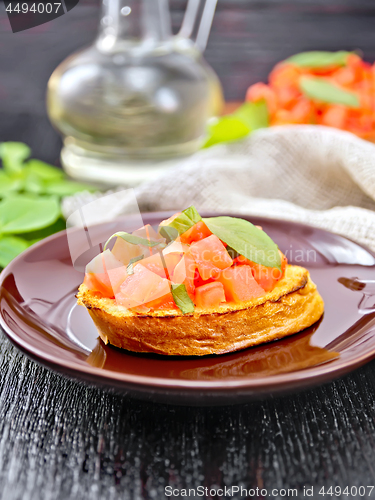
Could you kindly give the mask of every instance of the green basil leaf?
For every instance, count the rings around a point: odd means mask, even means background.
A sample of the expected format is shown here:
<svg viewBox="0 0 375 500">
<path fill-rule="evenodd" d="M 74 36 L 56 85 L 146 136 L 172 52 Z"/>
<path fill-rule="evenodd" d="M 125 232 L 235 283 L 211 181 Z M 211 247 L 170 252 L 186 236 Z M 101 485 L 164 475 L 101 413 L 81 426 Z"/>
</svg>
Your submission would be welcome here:
<svg viewBox="0 0 375 500">
<path fill-rule="evenodd" d="M 213 124 L 209 125 L 208 130 L 208 137 L 206 141 L 203 146 L 203 148 L 207 148 L 219 143 L 226 142 L 230 142 L 239 140 L 247 136 L 251 131 L 249 126 L 240 119 L 233 116 L 228 115 L 220 118 Z"/>
<path fill-rule="evenodd" d="M 301 77 L 299 83 L 301 91 L 309 98 L 332 104 L 339 104 L 354 108 L 359 108 L 360 104 L 358 96 L 351 92 L 342 89 L 335 85 L 334 85 L 322 78 L 316 77 Z"/>
<path fill-rule="evenodd" d="M 29 247 L 29 243 L 21 238 L 12 236 L 6 237 L 0 237 L 0 267 L 4 267 L 9 264 L 10 261 Z"/>
<path fill-rule="evenodd" d="M 204 218 L 203 220 L 212 233 L 241 255 L 254 262 L 265 266 L 281 269 L 281 260 L 277 245 L 272 240 L 265 232 L 257 228 L 252 224 L 246 220 L 225 216 L 220 217 Z"/>
<path fill-rule="evenodd" d="M 144 257 L 143 253 L 142 255 L 134 257 L 135 258 L 130 259 L 129 263 L 127 266 L 126 271 L 127 269 L 127 274 L 130 275 L 134 274 L 134 263 L 135 263 L 140 260 L 144 258 Z"/>
<path fill-rule="evenodd" d="M 11 193 L 22 189 L 23 185 L 23 181 L 21 177 L 17 175 L 8 175 L 4 170 L 0 170 L 0 197 L 5 196 Z"/>
<path fill-rule="evenodd" d="M 170 240 L 174 240 L 179 235 L 183 234 L 198 222 L 202 219 L 200 215 L 193 205 L 192 206 L 184 210 L 167 225 L 163 225 L 159 226 L 159 234 L 164 237 Z"/>
<path fill-rule="evenodd" d="M 60 217 L 60 206 L 57 198 L 53 197 L 34 198 L 24 195 L 11 195 L 0 202 L 0 234 L 20 233 L 32 231 L 46 227 L 55 222 Z"/>
<path fill-rule="evenodd" d="M 168 241 L 172 241 L 176 240 L 179 235 L 178 231 L 174 228 L 169 226 L 159 226 L 158 233 Z"/>
<path fill-rule="evenodd" d="M 29 173 L 35 174 L 39 178 L 44 181 L 57 181 L 63 179 L 65 176 L 64 172 L 60 169 L 52 166 L 42 161 L 36 159 L 32 159 L 27 161 L 25 165 L 25 170 Z"/>
<path fill-rule="evenodd" d="M 86 191 L 93 191 L 97 189 L 92 186 L 74 181 L 66 180 L 60 180 L 56 181 L 48 182 L 45 187 L 45 192 L 48 194 L 60 196 L 67 196 L 72 195 L 79 192 Z"/>
<path fill-rule="evenodd" d="M 342 51 L 333 52 L 325 51 L 309 51 L 296 54 L 286 59 L 284 62 L 292 63 L 299 67 L 320 68 L 328 67 L 337 65 L 342 66 L 346 65 L 348 56 L 352 52 Z"/>
<path fill-rule="evenodd" d="M 19 142 L 4 142 L 0 144 L 0 157 L 2 160 L 3 166 L 6 172 L 11 173 L 15 173 L 21 171 L 23 167 L 23 162 L 30 156 L 31 150 L 26 144 Z"/>
<path fill-rule="evenodd" d="M 192 225 L 196 224 L 197 223 L 202 220 L 201 216 L 200 215 L 194 206 L 193 205 L 182 211 L 182 215 L 183 214 L 190 219 L 193 223 Z"/>
<path fill-rule="evenodd" d="M 30 245 L 60 231 L 66 229 L 66 222 L 61 215 L 54 223 L 44 228 L 23 233 L 18 233 L 18 237 L 22 238 L 27 241 L 28 241 Z"/>
<path fill-rule="evenodd" d="M 249 127 L 250 131 L 253 131 L 261 128 L 265 128 L 269 126 L 269 118 L 267 104 L 263 98 L 262 100 L 255 102 L 247 102 L 238 108 L 235 112 L 233 116 L 239 119 L 246 125 Z"/>
<path fill-rule="evenodd" d="M 45 192 L 45 186 L 43 180 L 36 174 L 32 172 L 28 172 L 24 179 L 23 188 L 25 192 L 36 194 L 41 194 Z"/>
<path fill-rule="evenodd" d="M 171 284 L 171 290 L 172 296 L 175 303 L 184 315 L 185 314 L 194 312 L 194 304 L 188 294 L 186 288 L 184 284 Z"/>
<path fill-rule="evenodd" d="M 160 244 L 162 242 L 158 241 L 153 241 L 130 234 L 126 232 L 118 232 L 114 234 L 107 240 L 107 241 L 104 246 L 104 250 L 106 250 L 110 241 L 114 238 L 116 237 L 120 237 L 121 238 L 125 241 L 131 244 L 138 245 L 143 245 L 149 247 L 153 247 Z"/>
</svg>

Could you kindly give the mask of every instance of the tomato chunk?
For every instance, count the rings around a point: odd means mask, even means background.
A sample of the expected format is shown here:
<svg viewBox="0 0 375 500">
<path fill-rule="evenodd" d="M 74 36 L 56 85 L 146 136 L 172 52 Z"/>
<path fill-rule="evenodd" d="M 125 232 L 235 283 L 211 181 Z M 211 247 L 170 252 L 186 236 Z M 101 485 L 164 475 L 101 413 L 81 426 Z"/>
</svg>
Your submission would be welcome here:
<svg viewBox="0 0 375 500">
<path fill-rule="evenodd" d="M 136 264 L 134 267 L 134 274 L 128 276 L 121 286 L 119 291 L 115 296 L 118 302 L 125 307 L 130 309 L 142 305 L 146 305 L 151 302 L 161 298 L 170 293 L 170 284 L 168 280 L 161 277 L 140 264 Z"/>
<path fill-rule="evenodd" d="M 146 258 L 141 260 L 140 263 L 149 270 L 163 278 L 169 279 L 173 272 L 176 266 L 182 258 L 183 254 L 184 253 L 172 252 L 166 255 L 158 253 Z"/>
<path fill-rule="evenodd" d="M 186 289 L 189 295 L 193 294 L 195 287 L 194 280 L 197 266 L 195 261 L 190 252 L 186 253 L 175 267 L 173 272 L 171 275 L 171 281 L 176 284 L 185 284 Z"/>
<path fill-rule="evenodd" d="M 258 297 L 265 293 L 264 289 L 258 284 L 254 278 L 251 267 L 246 265 L 239 266 L 236 266 L 223 270 L 218 277 L 218 280 L 223 284 L 227 301 L 233 301 L 238 303 Z"/>
<path fill-rule="evenodd" d="M 150 309 L 157 309 L 161 310 L 170 309 L 177 309 L 177 305 L 175 303 L 173 298 L 172 293 L 168 293 L 159 298 L 154 300 L 147 303 L 147 307 Z"/>
<path fill-rule="evenodd" d="M 195 293 L 195 303 L 197 307 L 206 308 L 215 307 L 219 305 L 226 300 L 225 298 L 224 287 L 222 283 L 218 282 L 212 282 L 196 288 Z"/>
<path fill-rule="evenodd" d="M 237 265 L 247 265 L 252 268 L 253 275 L 258 284 L 267 292 L 273 289 L 276 283 L 283 277 L 287 263 L 287 260 L 284 254 L 279 250 L 281 261 L 281 271 L 277 268 L 267 267 L 256 263 L 249 260 L 243 256 L 239 256 L 234 259 L 234 263 Z"/>
<path fill-rule="evenodd" d="M 214 281 L 214 278 L 210 278 L 207 280 L 203 280 L 203 279 L 200 275 L 198 269 L 196 268 L 194 279 L 194 285 L 196 288 L 203 285 Z"/>
<path fill-rule="evenodd" d="M 113 297 L 120 286 L 127 276 L 126 268 L 121 262 L 116 259 L 110 250 L 105 250 L 89 262 L 86 267 L 86 279 L 85 283 L 90 290 L 98 292 L 107 297 Z"/>
<path fill-rule="evenodd" d="M 211 235 L 211 232 L 203 221 L 199 221 L 199 222 L 195 224 L 187 231 L 180 236 L 180 241 L 183 243 L 190 244 L 194 242 L 199 241 Z"/>
<path fill-rule="evenodd" d="M 225 269 L 231 266 L 233 262 L 225 247 L 218 237 L 212 234 L 210 236 L 192 244 L 190 248 L 190 251 L 196 263 L 201 277 L 205 280 L 217 277 L 221 270 Z"/>
</svg>

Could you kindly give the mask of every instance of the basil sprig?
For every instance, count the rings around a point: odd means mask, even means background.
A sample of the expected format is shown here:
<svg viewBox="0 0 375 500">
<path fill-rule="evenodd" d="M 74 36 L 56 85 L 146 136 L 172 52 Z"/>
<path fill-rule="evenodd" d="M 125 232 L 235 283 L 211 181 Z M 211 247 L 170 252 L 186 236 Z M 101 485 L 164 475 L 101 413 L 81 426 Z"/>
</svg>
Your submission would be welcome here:
<svg viewBox="0 0 375 500">
<path fill-rule="evenodd" d="M 194 312 L 194 304 L 187 292 L 185 284 L 171 284 L 171 290 L 172 296 L 175 303 L 184 315 L 185 314 Z"/>
<path fill-rule="evenodd" d="M 12 192 L 25 193 L 31 193 L 37 195 L 48 195 L 67 196 L 82 191 L 87 190 L 92 191 L 96 189 L 92 186 L 67 179 L 66 176 L 62 170 L 37 159 L 28 159 L 31 153 L 31 149 L 26 144 L 19 142 L 4 142 L 0 144 L 0 156 L 3 168 L 0 171 L 0 198 Z"/>
<path fill-rule="evenodd" d="M 116 237 L 119 237 L 125 241 L 131 244 L 136 245 L 141 245 L 149 247 L 153 247 L 158 245 L 162 242 L 158 241 L 153 241 L 125 232 L 117 232 L 112 235 L 106 242 L 104 246 L 104 250 L 106 250 L 111 240 Z"/>
<path fill-rule="evenodd" d="M 224 242 L 231 248 L 248 259 L 263 266 L 281 269 L 281 260 L 277 245 L 272 240 L 265 232 L 257 228 L 249 222 L 243 219 L 225 216 L 220 217 L 204 218 L 203 220 L 211 232 Z"/>
<path fill-rule="evenodd" d="M 69 180 L 62 170 L 37 159 L 29 159 L 32 150 L 25 144 L 20 142 L 2 142 L 0 146 L 0 157 L 2 164 L 0 171 L 0 267 L 4 267 L 14 258 L 32 244 L 66 227 L 60 208 L 59 197 L 85 190 L 94 190 L 89 186 Z"/>
<path fill-rule="evenodd" d="M 184 210 L 167 225 L 163 225 L 159 226 L 159 234 L 169 240 L 174 240 L 179 235 L 183 234 L 202 219 L 195 207 L 192 206 Z"/>
<path fill-rule="evenodd" d="M 343 51 L 332 52 L 328 51 L 309 51 L 296 54 L 286 59 L 284 62 L 291 63 L 299 67 L 306 68 L 323 68 L 337 65 L 342 66 L 346 65 L 348 56 L 352 53 L 351 52 Z"/>
<path fill-rule="evenodd" d="M 302 76 L 299 81 L 300 90 L 309 98 L 332 104 L 339 104 L 354 108 L 360 108 L 360 102 L 358 97 L 354 92 L 350 92 L 332 84 L 323 78 L 317 77 L 312 77 Z"/>
<path fill-rule="evenodd" d="M 4 267 L 15 257 L 29 246 L 42 238 L 62 229 L 61 224 L 61 214 L 59 202 L 56 197 L 37 197 L 29 195 L 24 195 L 12 194 L 0 201 L 0 267 Z"/>
<path fill-rule="evenodd" d="M 6 236 L 0 238 L 0 267 L 4 267 L 19 254 L 28 248 L 29 245 L 27 241 L 21 238 L 14 236 Z"/>
</svg>

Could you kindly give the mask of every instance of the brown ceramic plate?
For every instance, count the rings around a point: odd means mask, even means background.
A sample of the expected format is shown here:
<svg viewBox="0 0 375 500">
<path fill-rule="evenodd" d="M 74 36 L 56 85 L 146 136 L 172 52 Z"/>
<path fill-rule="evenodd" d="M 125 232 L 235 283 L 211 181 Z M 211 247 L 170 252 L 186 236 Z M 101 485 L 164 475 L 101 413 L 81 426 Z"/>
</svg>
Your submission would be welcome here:
<svg viewBox="0 0 375 500">
<path fill-rule="evenodd" d="M 13 261 L 1 274 L 0 287 L 0 322 L 10 339 L 24 352 L 35 360 L 70 377 L 144 398 L 184 404 L 231 404 L 308 387 L 329 381 L 354 369 L 375 356 L 375 254 L 346 238 L 328 232 L 297 223 L 252 217 L 251 221 L 262 226 L 287 256 L 290 262 L 307 267 L 325 302 L 325 313 L 321 321 L 305 331 L 282 340 L 227 355 L 183 358 L 152 355 L 138 355 L 106 346 L 98 340 L 97 332 L 85 308 L 76 305 L 75 293 L 84 276 L 72 267 L 66 232 L 58 233 L 33 246 Z M 123 227 L 125 220 L 119 219 L 96 227 L 104 241 L 112 234 Z M 144 215 L 144 223 L 156 224 L 171 214 L 153 213 Z"/>
</svg>

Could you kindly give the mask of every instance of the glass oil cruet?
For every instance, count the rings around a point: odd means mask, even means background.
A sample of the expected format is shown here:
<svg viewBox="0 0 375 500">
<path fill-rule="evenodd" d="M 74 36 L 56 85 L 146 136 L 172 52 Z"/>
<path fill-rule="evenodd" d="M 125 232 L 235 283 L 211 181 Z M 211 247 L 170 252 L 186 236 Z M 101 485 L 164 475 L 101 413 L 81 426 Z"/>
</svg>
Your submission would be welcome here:
<svg viewBox="0 0 375 500">
<path fill-rule="evenodd" d="M 189 0 L 179 34 L 172 35 L 168 0 L 103 0 L 103 12 L 98 35 L 93 45 L 69 57 L 58 66 L 49 80 L 47 96 L 48 113 L 53 124 L 63 136 L 64 144 L 61 154 L 62 163 L 68 174 L 77 179 L 94 181 L 110 185 L 124 184 L 130 186 L 151 178 L 174 163 L 176 159 L 192 154 L 200 147 L 205 135 L 207 120 L 219 112 L 222 104 L 221 88 L 217 77 L 202 56 L 209 34 L 217 0 Z"/>
</svg>

